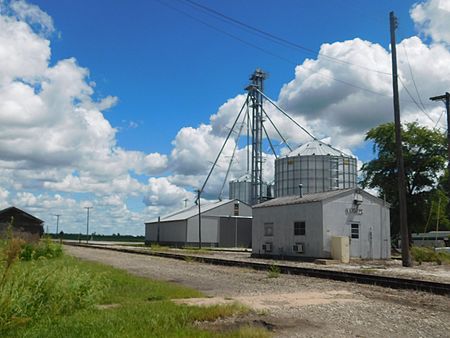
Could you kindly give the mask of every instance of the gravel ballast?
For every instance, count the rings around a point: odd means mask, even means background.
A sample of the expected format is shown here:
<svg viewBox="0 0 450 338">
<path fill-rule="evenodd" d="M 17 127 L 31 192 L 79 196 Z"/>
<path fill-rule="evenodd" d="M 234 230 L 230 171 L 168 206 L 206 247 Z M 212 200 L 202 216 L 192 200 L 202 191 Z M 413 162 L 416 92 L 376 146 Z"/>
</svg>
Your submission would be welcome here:
<svg viewBox="0 0 450 338">
<path fill-rule="evenodd" d="M 78 247 L 66 246 L 65 250 L 69 254 L 79 258 L 104 263 L 140 276 L 182 284 L 197 289 L 209 296 L 228 300 L 239 299 L 248 306 L 255 308 L 256 313 L 247 318 L 222 320 L 211 325 L 229 327 L 230 321 L 245 322 L 260 322 L 273 330 L 275 336 L 284 337 L 448 337 L 450 330 L 450 298 L 416 291 L 399 290 L 299 276 L 293 276 L 281 274 L 272 278 L 265 272 L 242 268 L 212 265 L 195 262 Z"/>
</svg>

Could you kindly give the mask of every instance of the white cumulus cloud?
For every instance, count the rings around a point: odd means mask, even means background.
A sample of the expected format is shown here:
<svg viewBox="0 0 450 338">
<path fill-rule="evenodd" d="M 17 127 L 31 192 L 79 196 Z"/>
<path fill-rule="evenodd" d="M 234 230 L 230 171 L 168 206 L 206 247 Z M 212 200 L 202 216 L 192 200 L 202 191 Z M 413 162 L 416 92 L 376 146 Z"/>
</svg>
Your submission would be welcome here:
<svg viewBox="0 0 450 338">
<path fill-rule="evenodd" d="M 44 34 L 49 34 L 54 32 L 53 20 L 47 13 L 43 11 L 36 5 L 30 4 L 23 0 L 14 0 L 10 2 L 10 7 L 13 13 L 20 19 L 32 25 L 38 25 L 40 31 Z"/>
<path fill-rule="evenodd" d="M 413 6 L 410 11 L 411 16 L 415 23 L 417 28 L 426 36 L 429 36 L 435 42 L 443 42 L 450 45 L 450 31 L 449 27 L 450 23 L 450 0 L 429 0 L 424 2 L 418 3 Z"/>
<path fill-rule="evenodd" d="M 50 62 L 51 46 L 48 37 L 55 30 L 52 18 L 36 6 L 20 1 L 0 2 L 0 206 L 15 204 L 35 213 L 52 226 L 55 213 L 63 213 L 62 221 L 69 231 L 78 232 L 85 224 L 85 205 L 93 206 L 92 219 L 94 231 L 108 233 L 111 227 L 122 233 L 142 233 L 144 221 L 182 207 L 186 198 L 190 206 L 196 198 L 194 190 L 201 187 L 245 99 L 245 94 L 236 95 L 221 105 L 208 122 L 182 128 L 175 136 L 170 154 L 150 153 L 122 148 L 117 142 L 117 131 L 105 117 L 104 111 L 119 103 L 119 98 L 111 95 L 95 100 L 95 84 L 89 77 L 89 70 L 72 58 Z M 371 128 L 393 119 L 390 51 L 379 44 L 356 38 L 351 40 L 324 43 L 317 58 L 307 59 L 295 67 L 292 79 L 282 87 L 275 101 L 302 125 L 318 137 L 348 152 L 362 145 L 365 133 Z M 450 88 L 450 58 L 449 1 L 429 0 L 413 5 L 410 14 L 422 36 L 431 38 L 431 44 L 414 36 L 399 42 L 397 47 L 399 64 L 402 121 L 416 121 L 432 127 L 441 118 L 443 107 L 428 101 L 429 96 L 440 95 Z M 233 133 L 204 192 L 203 198 L 215 199 L 221 190 L 235 142 Z M 308 141 L 309 137 L 267 102 L 263 106 L 292 147 Z M 228 179 L 240 176 L 247 170 L 245 145 L 240 141 Z M 274 158 L 268 145 L 264 142 L 264 180 L 273 180 Z M 277 150 L 283 154 L 289 150 L 267 119 L 265 124 Z M 129 199 L 143 200 L 145 207 L 142 212 L 130 210 Z M 410 98 L 403 84 L 418 104 L 424 103 L 425 114 Z M 228 185 L 226 181 L 222 198 L 227 196 Z M 138 127 L 130 119 L 129 128 Z M 444 128 L 444 119 L 437 125 Z"/>
</svg>

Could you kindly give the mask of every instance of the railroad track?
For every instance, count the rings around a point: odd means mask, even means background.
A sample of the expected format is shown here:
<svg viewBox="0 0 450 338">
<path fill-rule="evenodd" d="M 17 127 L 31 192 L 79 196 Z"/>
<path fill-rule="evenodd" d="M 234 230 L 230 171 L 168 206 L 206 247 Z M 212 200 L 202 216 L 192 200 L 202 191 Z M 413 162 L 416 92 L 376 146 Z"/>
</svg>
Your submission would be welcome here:
<svg viewBox="0 0 450 338">
<path fill-rule="evenodd" d="M 182 260 L 188 260 L 217 265 L 241 267 L 267 271 L 275 266 L 279 269 L 280 273 L 295 275 L 301 275 L 332 280 L 374 285 L 398 289 L 418 290 L 443 295 L 450 295 L 450 284 L 431 281 L 393 277 L 341 271 L 302 267 L 298 267 L 281 264 L 271 264 L 264 262 L 258 262 L 220 258 L 206 257 L 189 254 L 162 252 L 151 252 L 147 250 L 141 250 L 137 248 L 111 247 L 112 246 L 82 244 L 70 242 L 64 242 L 65 245 L 85 247 L 96 249 L 115 251 L 119 252 L 137 254 Z"/>
</svg>

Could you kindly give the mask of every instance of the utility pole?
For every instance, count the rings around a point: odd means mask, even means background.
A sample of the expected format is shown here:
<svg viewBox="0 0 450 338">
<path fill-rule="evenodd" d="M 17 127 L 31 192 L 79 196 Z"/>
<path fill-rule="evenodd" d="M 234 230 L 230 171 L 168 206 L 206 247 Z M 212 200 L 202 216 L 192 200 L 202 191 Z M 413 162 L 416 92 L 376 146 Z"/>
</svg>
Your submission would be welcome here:
<svg viewBox="0 0 450 338">
<path fill-rule="evenodd" d="M 159 245 L 160 239 L 160 216 L 158 216 L 158 220 L 157 233 L 157 242 Z"/>
<path fill-rule="evenodd" d="M 441 198 L 439 198 L 438 205 L 437 213 L 436 226 L 436 230 L 435 243 L 435 247 L 437 247 L 438 243 L 438 236 L 439 226 L 440 214 L 440 210 Z"/>
<path fill-rule="evenodd" d="M 393 96 L 394 114 L 395 128 L 396 150 L 398 177 L 399 209 L 400 209 L 400 229 L 402 252 L 402 265 L 406 267 L 412 266 L 409 245 L 409 236 L 407 220 L 406 188 L 404 162 L 403 158 L 401 128 L 400 113 L 400 108 L 398 88 L 397 58 L 396 51 L 396 40 L 395 31 L 398 26 L 399 25 L 393 11 L 390 14 L 390 36 L 391 44 L 392 64 L 393 86 Z"/>
<path fill-rule="evenodd" d="M 94 207 L 84 207 L 87 211 L 87 223 L 86 221 L 87 227 L 87 234 L 86 243 L 88 243 L 89 239 L 89 217 L 90 213 L 89 211 Z"/>
<path fill-rule="evenodd" d="M 448 155 L 447 161 L 448 159 L 447 168 L 447 195 L 450 199 L 450 93 L 446 92 L 444 95 L 432 97 L 431 96 L 430 100 L 435 101 L 443 101 L 446 107 L 447 119 L 447 153 L 448 151 L 447 157 Z M 447 210 L 449 213 L 450 211 L 450 203 Z"/>
<path fill-rule="evenodd" d="M 58 236 L 59 224 L 59 217 L 62 215 L 58 214 L 53 215 L 57 218 L 56 231 L 56 236 Z"/>
<path fill-rule="evenodd" d="M 187 204 L 188 200 L 186 197 L 183 201 L 184 201 L 184 208 L 187 208 Z"/>
<path fill-rule="evenodd" d="M 201 234 L 201 204 L 200 200 L 201 194 L 201 189 L 197 190 L 197 195 L 198 213 L 198 221 L 199 239 L 199 249 L 203 248 L 202 247 Z"/>
</svg>

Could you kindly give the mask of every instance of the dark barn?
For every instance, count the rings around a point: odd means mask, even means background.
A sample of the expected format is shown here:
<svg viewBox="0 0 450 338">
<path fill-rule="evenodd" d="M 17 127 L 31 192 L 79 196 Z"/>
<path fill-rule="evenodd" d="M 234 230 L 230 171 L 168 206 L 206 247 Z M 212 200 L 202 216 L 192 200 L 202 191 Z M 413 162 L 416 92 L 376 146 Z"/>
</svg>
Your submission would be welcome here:
<svg viewBox="0 0 450 338">
<path fill-rule="evenodd" d="M 28 213 L 22 210 L 15 207 L 10 207 L 0 211 L 0 237 L 4 238 L 9 225 L 13 218 L 12 228 L 14 235 L 22 238 L 27 241 L 38 241 L 42 235 L 44 231 L 43 225 L 43 221 Z"/>
</svg>

